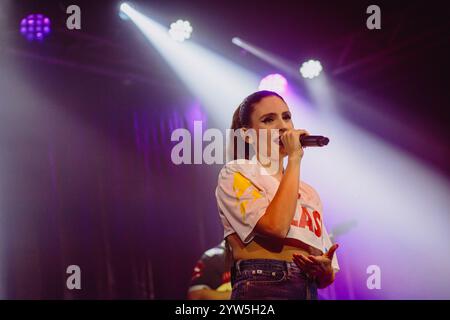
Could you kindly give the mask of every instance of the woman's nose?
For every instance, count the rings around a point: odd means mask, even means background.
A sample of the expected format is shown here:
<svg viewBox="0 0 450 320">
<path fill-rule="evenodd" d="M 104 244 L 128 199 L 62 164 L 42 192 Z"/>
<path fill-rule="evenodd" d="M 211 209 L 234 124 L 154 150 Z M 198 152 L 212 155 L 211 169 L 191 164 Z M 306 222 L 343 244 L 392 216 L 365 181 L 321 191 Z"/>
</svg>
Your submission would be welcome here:
<svg viewBox="0 0 450 320">
<path fill-rule="evenodd" d="M 280 131 L 280 134 L 282 129 L 283 131 L 283 132 L 287 130 L 289 128 L 287 123 L 284 121 L 280 121 L 277 125 L 277 126 Z"/>
<path fill-rule="evenodd" d="M 287 128 L 279 128 L 279 134 L 281 137 L 284 133 L 285 132 L 287 131 Z"/>
</svg>

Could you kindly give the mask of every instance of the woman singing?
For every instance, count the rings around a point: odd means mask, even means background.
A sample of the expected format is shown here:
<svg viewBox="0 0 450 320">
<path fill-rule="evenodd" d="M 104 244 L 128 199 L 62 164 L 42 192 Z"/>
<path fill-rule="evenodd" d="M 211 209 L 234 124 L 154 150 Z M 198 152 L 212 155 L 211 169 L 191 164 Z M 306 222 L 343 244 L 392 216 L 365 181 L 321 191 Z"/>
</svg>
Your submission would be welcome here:
<svg viewBox="0 0 450 320">
<path fill-rule="evenodd" d="M 283 98 L 275 92 L 267 91 L 258 91 L 245 98 L 233 115 L 232 129 L 240 131 L 233 139 L 233 161 L 228 162 L 220 171 L 216 193 L 220 217 L 224 227 L 224 236 L 230 249 L 233 260 L 232 273 L 232 292 L 231 299 L 317 299 L 317 288 L 324 288 L 332 283 L 339 268 L 335 252 L 338 246 L 331 243 L 323 221 L 322 205 L 318 194 L 312 187 L 301 180 L 301 161 L 304 154 L 299 138 L 303 134 L 309 135 L 307 131 L 294 129 L 289 109 Z M 243 144 L 247 147 L 242 157 L 237 155 L 236 145 L 237 139 L 243 139 Z M 253 150 L 255 154 L 250 160 L 249 150 Z M 287 164 L 285 169 L 282 161 L 287 156 Z M 257 134 L 246 135 L 251 131 Z"/>
</svg>

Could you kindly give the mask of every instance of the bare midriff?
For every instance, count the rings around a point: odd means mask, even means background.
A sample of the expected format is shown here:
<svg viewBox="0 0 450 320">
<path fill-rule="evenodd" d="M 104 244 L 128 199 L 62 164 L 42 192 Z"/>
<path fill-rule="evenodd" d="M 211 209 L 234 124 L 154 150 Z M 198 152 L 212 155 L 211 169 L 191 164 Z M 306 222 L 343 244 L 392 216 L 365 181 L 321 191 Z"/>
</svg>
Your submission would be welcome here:
<svg viewBox="0 0 450 320">
<path fill-rule="evenodd" d="M 272 239 L 255 236 L 253 240 L 246 245 L 239 238 L 236 233 L 227 236 L 227 241 L 231 247 L 234 261 L 252 259 L 269 259 L 282 260 L 291 262 L 293 254 L 312 255 L 322 255 L 321 251 L 306 244 L 298 240 L 289 238 L 283 239 Z"/>
</svg>

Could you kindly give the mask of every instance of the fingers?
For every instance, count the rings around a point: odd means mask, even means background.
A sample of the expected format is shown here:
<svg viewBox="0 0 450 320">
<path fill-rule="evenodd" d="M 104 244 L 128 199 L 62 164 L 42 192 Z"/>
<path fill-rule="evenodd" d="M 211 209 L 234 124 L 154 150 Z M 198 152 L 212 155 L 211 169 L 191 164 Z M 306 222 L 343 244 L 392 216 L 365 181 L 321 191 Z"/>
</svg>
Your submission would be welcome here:
<svg viewBox="0 0 450 320">
<path fill-rule="evenodd" d="M 310 255 L 308 258 L 315 263 L 316 271 L 319 272 L 323 272 L 327 269 L 327 265 L 330 264 L 331 264 L 331 260 L 327 259 L 325 259 L 321 256 L 316 257 Z"/>
<path fill-rule="evenodd" d="M 322 262 L 317 259 L 317 258 L 313 256 L 309 256 L 309 258 L 313 263 L 317 264 L 321 264 Z"/>
<path fill-rule="evenodd" d="M 294 154 L 300 151 L 300 155 L 303 156 L 303 152 L 302 147 L 300 141 L 300 136 L 303 134 L 309 134 L 306 130 L 300 129 L 299 130 L 293 129 L 289 129 L 285 131 L 284 131 L 280 137 L 280 140 L 285 149 L 287 154 Z"/>
<path fill-rule="evenodd" d="M 297 265 L 298 266 L 302 269 L 305 267 L 305 263 L 301 260 L 300 259 L 298 256 L 299 255 L 293 255 L 293 260 Z"/>
<path fill-rule="evenodd" d="M 293 254 L 293 261 L 299 265 L 300 267 L 300 265 L 305 268 L 308 269 L 310 269 L 316 264 L 308 258 L 302 255 Z"/>
<path fill-rule="evenodd" d="M 293 260 L 300 269 L 306 272 L 309 272 L 311 268 L 298 256 L 294 256 L 293 259 Z"/>
<path fill-rule="evenodd" d="M 280 134 L 280 138 L 290 136 L 290 135 L 295 136 L 298 140 L 298 136 L 299 137 L 304 134 L 306 135 L 310 135 L 310 134 L 307 130 L 303 129 L 287 129 L 287 130 L 283 132 Z"/>
<path fill-rule="evenodd" d="M 320 273 L 320 269 L 316 264 L 306 257 L 302 255 L 294 254 L 293 256 L 293 260 L 297 265 L 299 268 L 305 272 L 310 275 L 315 276 Z"/>
<path fill-rule="evenodd" d="M 302 255 L 299 255 L 299 258 L 303 260 L 302 261 L 308 264 L 314 265 L 315 263 L 307 257 Z"/>
<path fill-rule="evenodd" d="M 294 130 L 296 137 L 296 139 L 299 140 L 300 147 L 303 148 L 302 144 L 301 146 L 300 137 L 304 135 L 306 135 L 304 136 L 310 135 L 308 131 L 303 129 L 296 129 Z"/>
<path fill-rule="evenodd" d="M 326 255 L 331 261 L 333 257 L 335 253 L 335 252 L 339 246 L 338 244 L 333 244 L 327 252 Z"/>
<path fill-rule="evenodd" d="M 301 129 L 296 129 L 295 131 L 297 132 L 299 136 L 304 135 L 310 135 L 310 134 L 307 130 Z"/>
</svg>

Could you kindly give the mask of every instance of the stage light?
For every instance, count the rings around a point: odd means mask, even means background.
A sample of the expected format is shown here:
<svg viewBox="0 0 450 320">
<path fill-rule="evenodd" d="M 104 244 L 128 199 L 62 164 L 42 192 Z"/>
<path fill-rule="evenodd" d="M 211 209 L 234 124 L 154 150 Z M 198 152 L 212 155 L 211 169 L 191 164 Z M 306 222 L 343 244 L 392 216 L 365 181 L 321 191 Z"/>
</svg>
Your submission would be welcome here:
<svg viewBox="0 0 450 320">
<path fill-rule="evenodd" d="M 132 8 L 131 7 L 129 4 L 130 3 L 124 2 L 122 3 L 121 3 L 120 7 L 120 11 L 125 12 L 125 14 L 127 10 Z"/>
<path fill-rule="evenodd" d="M 259 86 L 259 90 L 267 90 L 277 92 L 275 93 L 281 94 L 285 92 L 287 87 L 287 82 L 286 78 L 279 74 L 270 74 L 262 79 Z"/>
<path fill-rule="evenodd" d="M 234 106 L 238 105 L 244 97 L 257 88 L 260 80 L 255 74 L 220 55 L 192 41 L 186 41 L 182 43 L 173 40 L 168 32 L 168 28 L 135 9 L 131 9 L 126 13 L 130 19 L 145 36 L 149 42 L 158 52 L 197 100 L 208 114 L 208 119 L 216 123 L 219 127 L 224 129 L 228 127 L 228 119 L 234 110 Z"/>
<path fill-rule="evenodd" d="M 124 2 L 120 4 L 119 9 L 119 17 L 123 20 L 128 20 L 129 18 L 127 14 L 126 15 L 127 8 L 131 7 L 128 3 Z"/>
<path fill-rule="evenodd" d="M 242 46 L 243 43 L 240 38 L 236 37 L 233 37 L 232 39 L 232 43 L 238 46 Z"/>
<path fill-rule="evenodd" d="M 22 19 L 20 25 L 20 33 L 26 38 L 30 41 L 36 40 L 41 41 L 50 33 L 50 19 L 42 14 L 31 14 Z"/>
<path fill-rule="evenodd" d="M 321 64 L 320 61 L 314 60 L 310 60 L 308 61 L 303 63 L 300 69 L 300 72 L 304 78 L 308 78 L 311 79 L 318 76 L 322 70 L 323 69 Z"/>
<path fill-rule="evenodd" d="M 190 37 L 193 30 L 192 26 L 191 26 L 189 21 L 184 21 L 180 19 L 170 25 L 170 28 L 169 33 L 172 38 L 173 39 L 179 42 L 182 42 Z"/>
</svg>

